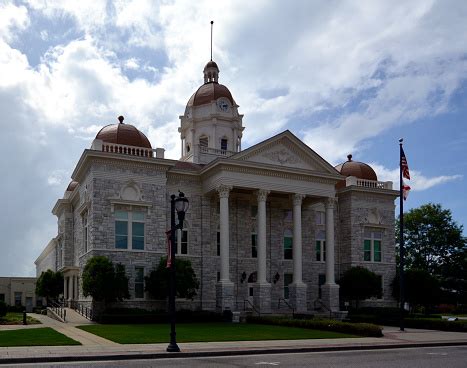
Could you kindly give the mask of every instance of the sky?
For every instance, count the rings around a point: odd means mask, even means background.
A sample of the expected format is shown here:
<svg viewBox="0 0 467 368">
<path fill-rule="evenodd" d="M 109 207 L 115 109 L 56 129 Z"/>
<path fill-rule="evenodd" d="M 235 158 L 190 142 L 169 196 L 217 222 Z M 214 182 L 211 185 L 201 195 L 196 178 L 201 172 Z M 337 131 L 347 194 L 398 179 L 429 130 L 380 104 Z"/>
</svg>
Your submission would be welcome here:
<svg viewBox="0 0 467 368">
<path fill-rule="evenodd" d="M 1 170 L 0 191 L 2 214 L 0 221 L 0 276 L 27 276 L 35 274 L 34 261 L 51 238 L 57 235 L 57 219 L 50 213 L 56 201 L 63 196 L 73 170 L 83 150 L 89 147 L 100 127 L 116 122 L 119 115 L 145 133 L 154 147 L 165 147 L 167 158 L 178 159 L 180 154 L 179 119 L 190 96 L 203 82 L 202 69 L 210 57 L 210 21 L 214 19 L 213 58 L 220 67 L 219 81 L 230 89 L 244 116 L 243 150 L 287 128 L 333 165 L 343 162 L 350 152 L 354 160 L 369 163 L 382 181 L 392 180 L 398 186 L 399 138 L 404 137 L 404 147 L 412 178 L 410 195 L 403 208 L 407 210 L 432 201 L 452 210 L 454 221 L 467 226 L 466 186 L 467 166 L 467 2 L 446 0 L 336 1 L 197 0 L 178 1 L 122 0 L 38 0 L 10 1 L 0 0 L 0 166 Z"/>
</svg>

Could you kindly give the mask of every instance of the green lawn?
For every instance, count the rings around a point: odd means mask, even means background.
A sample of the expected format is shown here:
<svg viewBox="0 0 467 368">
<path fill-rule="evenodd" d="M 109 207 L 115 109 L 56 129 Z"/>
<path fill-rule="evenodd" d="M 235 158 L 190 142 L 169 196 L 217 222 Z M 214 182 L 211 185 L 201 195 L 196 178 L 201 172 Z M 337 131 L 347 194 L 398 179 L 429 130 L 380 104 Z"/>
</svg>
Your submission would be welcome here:
<svg viewBox="0 0 467 368">
<path fill-rule="evenodd" d="M 23 324 L 23 315 L 22 313 L 14 312 L 8 312 L 5 317 L 0 317 L 0 325 L 12 325 Z M 41 322 L 28 315 L 27 318 L 27 323 L 30 324 L 40 324 Z"/>
<path fill-rule="evenodd" d="M 0 347 L 29 346 L 51 346 L 74 345 L 80 345 L 80 343 L 48 327 L 43 328 L 37 328 L 13 330 L 0 331 Z"/>
<path fill-rule="evenodd" d="M 202 342 L 225 341 L 282 340 L 358 337 L 351 335 L 326 331 L 321 331 L 291 327 L 274 326 L 270 325 L 248 324 L 206 323 L 193 323 L 189 324 L 177 324 L 177 342 Z M 167 324 L 138 324 L 134 325 L 87 325 L 77 327 L 81 329 L 118 343 L 125 344 L 163 343 L 169 341 L 170 326 Z"/>
</svg>

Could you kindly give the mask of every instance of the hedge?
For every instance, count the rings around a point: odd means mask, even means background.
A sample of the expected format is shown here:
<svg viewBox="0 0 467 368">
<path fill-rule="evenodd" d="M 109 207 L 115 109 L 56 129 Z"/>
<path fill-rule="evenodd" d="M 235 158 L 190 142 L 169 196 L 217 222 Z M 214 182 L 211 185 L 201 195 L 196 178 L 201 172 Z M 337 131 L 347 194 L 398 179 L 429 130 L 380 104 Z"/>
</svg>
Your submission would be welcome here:
<svg viewBox="0 0 467 368">
<path fill-rule="evenodd" d="M 253 323 L 284 326 L 291 327 L 298 327 L 303 328 L 337 332 L 368 337 L 383 337 L 382 327 L 373 324 L 363 323 L 354 323 L 323 319 L 294 319 L 279 317 L 261 317 L 251 316 L 246 318 L 248 323 Z"/>
<path fill-rule="evenodd" d="M 168 323 L 170 318 L 169 314 L 164 311 L 149 311 L 141 309 L 130 309 L 126 310 L 122 308 L 118 309 L 106 310 L 99 318 L 99 322 L 105 324 L 131 324 L 154 323 Z M 185 323 L 200 322 L 220 322 L 224 320 L 224 318 L 222 314 L 212 312 L 202 311 L 181 310 L 176 313 L 177 322 Z"/>
</svg>

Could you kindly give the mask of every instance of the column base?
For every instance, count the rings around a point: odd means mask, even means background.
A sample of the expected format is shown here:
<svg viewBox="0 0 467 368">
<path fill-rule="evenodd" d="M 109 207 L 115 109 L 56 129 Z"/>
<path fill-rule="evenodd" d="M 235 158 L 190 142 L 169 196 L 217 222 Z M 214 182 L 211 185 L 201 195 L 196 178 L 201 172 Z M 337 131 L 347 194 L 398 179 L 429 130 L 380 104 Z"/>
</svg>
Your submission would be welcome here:
<svg viewBox="0 0 467 368">
<path fill-rule="evenodd" d="M 298 284 L 293 283 L 289 285 L 289 301 L 294 308 L 295 308 L 295 312 L 299 312 L 299 313 L 307 311 L 307 299 L 306 294 L 307 288 L 306 284 L 302 283 Z"/>
<path fill-rule="evenodd" d="M 254 285 L 253 300 L 255 308 L 257 308 L 260 313 L 271 313 L 271 283 L 258 283 Z"/>
<path fill-rule="evenodd" d="M 227 309 L 233 311 L 237 309 L 234 306 L 234 284 L 229 281 L 222 281 L 216 284 L 216 309 L 218 312 L 222 312 Z"/>
<path fill-rule="evenodd" d="M 332 311 L 338 311 L 340 310 L 339 303 L 339 285 L 335 284 L 323 284 L 321 287 L 322 293 L 322 297 L 321 299 L 324 305 Z"/>
</svg>

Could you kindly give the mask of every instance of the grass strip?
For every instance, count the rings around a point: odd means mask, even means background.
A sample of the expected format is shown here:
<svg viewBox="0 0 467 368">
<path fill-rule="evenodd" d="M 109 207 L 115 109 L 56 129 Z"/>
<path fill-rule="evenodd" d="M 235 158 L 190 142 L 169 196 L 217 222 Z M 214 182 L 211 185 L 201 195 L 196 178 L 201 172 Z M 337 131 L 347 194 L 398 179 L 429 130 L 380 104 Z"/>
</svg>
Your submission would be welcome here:
<svg viewBox="0 0 467 368">
<path fill-rule="evenodd" d="M 293 327 L 273 326 L 269 325 L 249 324 L 213 323 L 192 323 L 188 324 L 177 324 L 177 342 L 204 342 L 237 341 L 280 340 L 314 339 L 358 337 L 353 335 L 326 331 L 320 331 Z M 127 344 L 162 343 L 169 341 L 170 324 L 124 325 L 109 325 L 89 325 L 79 326 L 78 328 L 118 343 Z"/>
<path fill-rule="evenodd" d="M 0 325 L 22 325 L 23 323 L 23 315 L 22 313 L 14 312 L 8 312 L 5 316 L 1 317 L 0 318 Z M 27 324 L 41 324 L 41 322 L 34 318 L 28 315 L 27 318 Z"/>
<path fill-rule="evenodd" d="M 80 343 L 60 333 L 49 327 L 42 328 L 38 328 L 24 329 L 0 331 L 0 347 L 30 346 L 53 346 L 76 345 L 81 345 Z"/>
</svg>

